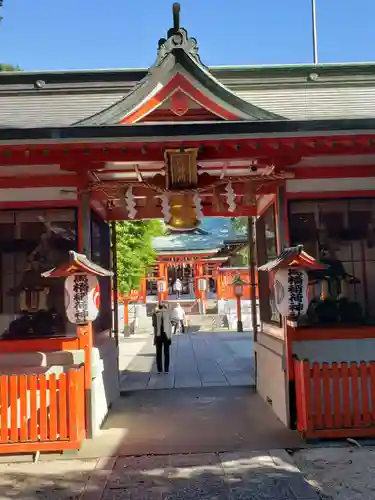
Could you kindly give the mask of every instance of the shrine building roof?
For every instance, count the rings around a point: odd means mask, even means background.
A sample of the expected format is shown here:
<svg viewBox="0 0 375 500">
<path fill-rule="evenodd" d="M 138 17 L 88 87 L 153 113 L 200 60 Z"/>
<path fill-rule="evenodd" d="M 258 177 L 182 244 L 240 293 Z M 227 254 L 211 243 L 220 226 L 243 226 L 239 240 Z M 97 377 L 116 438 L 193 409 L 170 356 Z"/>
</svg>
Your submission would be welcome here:
<svg viewBox="0 0 375 500">
<path fill-rule="evenodd" d="M 184 28 L 180 27 L 179 14 L 175 10 L 173 26 L 158 43 L 156 62 L 148 69 L 71 70 L 22 72 L 0 72 L 0 129 L 23 129 L 82 126 L 86 127 L 111 126 L 120 124 L 174 122 L 180 118 L 185 122 L 221 120 L 242 120 L 251 122 L 328 120 L 370 118 L 375 117 L 375 63 L 260 66 L 237 66 L 207 67 L 201 60 L 197 42 Z"/>
<path fill-rule="evenodd" d="M 152 244 L 153 248 L 158 254 L 183 253 L 196 253 L 206 251 L 218 252 L 228 244 L 244 244 L 247 240 L 247 236 L 243 232 L 239 232 L 234 229 L 231 219 L 208 217 L 203 219 L 199 228 L 195 231 L 181 232 L 172 231 L 166 235 L 153 238 Z"/>
</svg>

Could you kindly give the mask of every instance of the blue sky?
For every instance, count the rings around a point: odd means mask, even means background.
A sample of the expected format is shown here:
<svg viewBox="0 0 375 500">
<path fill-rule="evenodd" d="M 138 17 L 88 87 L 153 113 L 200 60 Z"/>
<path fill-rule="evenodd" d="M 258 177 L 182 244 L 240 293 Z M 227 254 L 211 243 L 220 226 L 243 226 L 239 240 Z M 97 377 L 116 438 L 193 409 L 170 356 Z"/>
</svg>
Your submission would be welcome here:
<svg viewBox="0 0 375 500">
<path fill-rule="evenodd" d="M 3 21 L 0 25 L 0 62 L 17 64 L 25 70 L 45 69 L 136 68 L 148 67 L 154 61 L 158 39 L 165 35 L 166 30 L 172 25 L 171 0 L 4 0 Z M 181 0 L 181 23 L 191 35 L 198 39 L 202 60 L 209 65 L 240 65 L 308 63 L 312 61 L 310 0 Z M 319 62 L 346 62 L 375 61 L 375 0 L 316 0 L 318 13 Z"/>
</svg>

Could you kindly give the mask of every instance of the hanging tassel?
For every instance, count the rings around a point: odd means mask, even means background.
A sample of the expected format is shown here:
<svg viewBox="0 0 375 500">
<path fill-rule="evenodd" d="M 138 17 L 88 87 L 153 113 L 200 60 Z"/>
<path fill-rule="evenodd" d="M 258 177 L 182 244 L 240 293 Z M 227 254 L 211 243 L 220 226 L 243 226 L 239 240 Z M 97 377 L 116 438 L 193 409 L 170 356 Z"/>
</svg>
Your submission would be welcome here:
<svg viewBox="0 0 375 500">
<path fill-rule="evenodd" d="M 198 220 L 202 220 L 203 218 L 203 214 L 202 210 L 201 201 L 199 194 L 196 192 L 193 197 L 193 201 L 195 206 L 196 212 L 196 216 Z"/>
<path fill-rule="evenodd" d="M 229 182 L 226 186 L 225 190 L 226 192 L 226 199 L 228 206 L 228 211 L 230 212 L 234 212 L 236 208 L 235 195 L 231 182 Z"/>
<path fill-rule="evenodd" d="M 169 204 L 169 200 L 167 195 L 163 194 L 164 195 L 157 196 L 161 199 L 162 205 L 162 212 L 164 219 L 164 220 L 167 224 L 169 220 L 170 222 L 171 216 L 170 208 Z"/>
<path fill-rule="evenodd" d="M 126 206 L 128 214 L 129 219 L 133 219 L 136 217 L 137 213 L 136 207 L 136 203 L 133 196 L 132 186 L 129 186 L 127 190 L 125 196 Z"/>
</svg>

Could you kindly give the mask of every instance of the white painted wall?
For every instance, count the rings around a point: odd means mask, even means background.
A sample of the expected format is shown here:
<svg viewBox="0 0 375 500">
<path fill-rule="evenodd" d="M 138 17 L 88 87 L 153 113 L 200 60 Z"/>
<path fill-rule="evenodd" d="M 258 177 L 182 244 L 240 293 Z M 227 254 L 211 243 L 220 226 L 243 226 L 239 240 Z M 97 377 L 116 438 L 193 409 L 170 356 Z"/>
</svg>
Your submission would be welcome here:
<svg viewBox="0 0 375 500">
<path fill-rule="evenodd" d="M 110 338 L 103 341 L 97 346 L 93 348 L 92 357 L 92 383 L 91 402 L 92 416 L 91 423 L 92 437 L 96 436 L 108 413 L 109 409 L 112 404 L 120 395 L 118 361 L 118 348 L 114 339 Z"/>
<path fill-rule="evenodd" d="M 257 363 L 257 393 L 270 405 L 277 416 L 286 426 L 289 426 L 289 401 L 287 389 L 287 383 L 286 362 L 284 350 L 284 340 L 275 336 L 259 332 L 255 348 Z"/>
<path fill-rule="evenodd" d="M 17 202 L 40 201 L 49 201 L 72 200 L 77 200 L 77 188 L 73 187 L 36 187 L 34 188 L 12 188 L 0 189 L 0 202 Z"/>
</svg>

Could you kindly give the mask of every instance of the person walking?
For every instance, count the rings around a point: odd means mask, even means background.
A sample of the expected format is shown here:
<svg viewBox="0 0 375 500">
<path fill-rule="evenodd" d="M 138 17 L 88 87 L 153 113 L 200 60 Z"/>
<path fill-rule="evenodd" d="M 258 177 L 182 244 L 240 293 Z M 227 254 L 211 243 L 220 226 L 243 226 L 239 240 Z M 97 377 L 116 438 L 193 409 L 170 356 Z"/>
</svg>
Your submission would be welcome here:
<svg viewBox="0 0 375 500">
<path fill-rule="evenodd" d="M 183 309 L 179 303 L 177 303 L 175 307 L 173 309 L 171 313 L 171 319 L 172 327 L 174 328 L 173 333 L 176 334 L 178 326 L 182 327 L 181 328 L 182 333 L 185 333 L 185 323 L 186 317 L 184 309 Z"/>
<path fill-rule="evenodd" d="M 176 294 L 176 298 L 179 299 L 180 299 L 180 297 L 182 289 L 182 283 L 180 279 L 178 278 L 177 278 L 174 285 Z"/>
<path fill-rule="evenodd" d="M 154 339 L 154 344 L 156 348 L 156 364 L 158 373 L 163 373 L 163 353 L 164 355 L 164 372 L 169 373 L 170 357 L 170 351 L 172 332 L 172 327 L 169 313 L 166 307 L 161 303 L 153 315 Z"/>
</svg>

